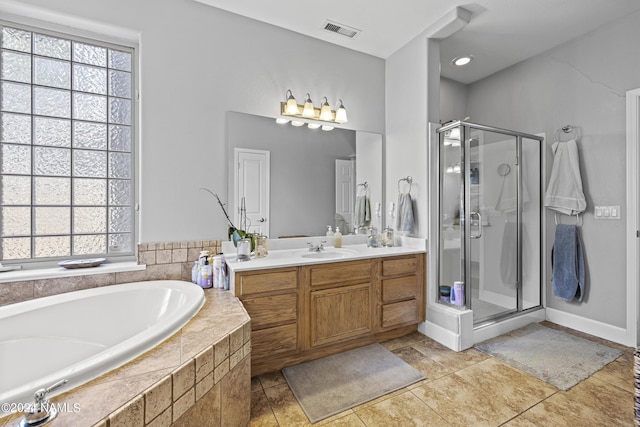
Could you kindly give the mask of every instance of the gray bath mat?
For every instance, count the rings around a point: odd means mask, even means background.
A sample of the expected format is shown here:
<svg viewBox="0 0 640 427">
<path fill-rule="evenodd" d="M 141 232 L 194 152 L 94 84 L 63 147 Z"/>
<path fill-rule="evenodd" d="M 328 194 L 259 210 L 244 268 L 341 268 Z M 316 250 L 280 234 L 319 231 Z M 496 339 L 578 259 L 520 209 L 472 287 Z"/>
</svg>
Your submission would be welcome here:
<svg viewBox="0 0 640 427">
<path fill-rule="evenodd" d="M 425 378 L 425 376 L 379 344 L 372 344 L 367 346 L 286 368 L 281 371 L 308 418 L 313 423 L 414 383 Z"/>
<path fill-rule="evenodd" d="M 563 390 L 567 390 L 588 377 L 621 355 L 621 351 L 564 332 L 542 326 L 538 324 L 532 324 L 502 336 L 480 343 L 474 346 L 479 350 L 493 356 L 506 363 L 553 385 Z"/>
</svg>

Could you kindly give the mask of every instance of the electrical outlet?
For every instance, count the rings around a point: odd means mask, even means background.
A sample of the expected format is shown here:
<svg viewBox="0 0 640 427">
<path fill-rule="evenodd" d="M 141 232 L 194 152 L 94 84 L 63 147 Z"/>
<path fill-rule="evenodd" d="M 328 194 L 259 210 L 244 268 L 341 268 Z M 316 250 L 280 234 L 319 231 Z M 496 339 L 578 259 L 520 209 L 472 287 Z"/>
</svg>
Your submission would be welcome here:
<svg viewBox="0 0 640 427">
<path fill-rule="evenodd" d="M 621 213 L 619 204 L 612 206 L 594 206 L 594 218 L 598 220 L 606 220 L 617 219 L 617 220 L 621 219 Z"/>
</svg>

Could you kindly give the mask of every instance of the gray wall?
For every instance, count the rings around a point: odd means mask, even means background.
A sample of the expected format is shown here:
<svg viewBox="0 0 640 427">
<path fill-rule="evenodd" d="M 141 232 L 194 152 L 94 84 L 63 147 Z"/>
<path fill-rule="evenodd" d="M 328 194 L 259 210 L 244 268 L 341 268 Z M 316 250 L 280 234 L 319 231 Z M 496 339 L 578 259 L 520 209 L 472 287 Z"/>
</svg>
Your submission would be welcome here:
<svg viewBox="0 0 640 427">
<path fill-rule="evenodd" d="M 588 206 L 581 229 L 587 268 L 587 292 L 582 303 L 568 303 L 553 296 L 550 267 L 545 282 L 547 295 L 546 306 L 585 318 L 624 328 L 626 324 L 625 219 L 608 221 L 593 220 L 594 205 L 620 205 L 622 214 L 626 208 L 625 141 L 625 91 L 640 87 L 640 56 L 629 53 L 637 51 L 637 42 L 640 38 L 640 14 L 636 13 L 518 64 L 467 87 L 465 114 L 471 116 L 471 121 L 531 133 L 545 132 L 547 136 L 546 146 L 547 178 L 552 164 L 550 146 L 553 142 L 555 130 L 569 123 L 580 128 L 582 136 L 578 144 L 583 185 Z M 552 213 L 547 213 L 547 246 L 544 259 L 548 261 L 554 238 L 555 225 Z M 575 223 L 574 219 L 564 218 L 563 223 Z"/>
<path fill-rule="evenodd" d="M 279 125 L 271 118 L 232 112 L 228 112 L 229 149 L 230 158 L 233 159 L 233 148 L 246 148 L 270 151 L 270 238 L 294 235 L 325 235 L 327 225 L 335 226 L 335 159 L 349 160 L 349 155 L 356 152 L 356 139 L 354 131 L 335 128 L 333 131 L 311 130 L 305 126 L 294 127 L 289 124 Z"/>
<path fill-rule="evenodd" d="M 342 98 L 350 116 L 346 128 L 384 133 L 384 60 L 227 12 L 190 0 L 159 1 L 155 0 L 23 0 L 19 2 L 0 0 L 0 9 L 3 19 L 10 19 L 9 12 L 83 29 L 135 40 L 140 43 L 140 148 L 138 160 L 141 172 L 140 193 L 140 238 L 141 242 L 226 239 L 226 222 L 214 199 L 205 195 L 199 188 L 205 185 L 227 200 L 226 111 L 236 111 L 274 117 L 279 114 L 279 103 L 284 100 L 286 90 L 290 88 L 300 102 L 308 91 L 316 103 L 325 95 L 332 104 Z"/>
</svg>

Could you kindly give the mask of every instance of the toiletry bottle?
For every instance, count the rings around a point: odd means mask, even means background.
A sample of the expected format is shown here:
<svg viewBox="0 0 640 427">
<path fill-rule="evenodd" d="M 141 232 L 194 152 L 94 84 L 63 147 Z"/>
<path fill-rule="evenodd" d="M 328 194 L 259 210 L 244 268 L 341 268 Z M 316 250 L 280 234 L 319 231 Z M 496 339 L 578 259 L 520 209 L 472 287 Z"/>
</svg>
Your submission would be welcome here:
<svg viewBox="0 0 640 427">
<path fill-rule="evenodd" d="M 199 268 L 198 261 L 194 261 L 194 265 L 192 269 L 191 281 L 196 284 L 198 284 L 198 276 Z"/>
<path fill-rule="evenodd" d="M 342 246 L 342 234 L 338 226 L 336 226 L 336 230 L 334 236 L 334 247 L 337 248 L 341 248 Z"/>
<path fill-rule="evenodd" d="M 211 265 L 209 263 L 208 259 L 205 258 L 204 264 L 202 267 L 202 280 L 200 286 L 203 288 L 210 288 L 213 286 L 212 277 Z"/>
<path fill-rule="evenodd" d="M 221 270 L 224 257 L 220 253 L 213 257 L 213 263 L 212 261 L 213 269 L 212 267 L 213 281 L 213 287 L 215 288 L 219 288 L 223 287 L 220 282 L 220 268 Z"/>
<path fill-rule="evenodd" d="M 326 236 L 334 236 L 334 231 L 333 233 L 332 229 L 330 225 L 327 225 L 327 229 Z"/>
</svg>

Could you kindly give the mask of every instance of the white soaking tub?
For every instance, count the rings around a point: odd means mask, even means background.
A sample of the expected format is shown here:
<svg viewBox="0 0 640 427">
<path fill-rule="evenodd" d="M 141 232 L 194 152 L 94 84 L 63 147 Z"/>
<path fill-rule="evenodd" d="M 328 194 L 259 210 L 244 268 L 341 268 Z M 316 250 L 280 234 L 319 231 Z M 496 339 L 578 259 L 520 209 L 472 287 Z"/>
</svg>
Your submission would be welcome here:
<svg viewBox="0 0 640 427">
<path fill-rule="evenodd" d="M 34 391 L 47 387 L 63 379 L 68 379 L 67 384 L 53 392 L 54 395 L 78 386 L 129 361 L 157 345 L 176 332 L 198 312 L 204 303 L 204 292 L 199 286 L 186 282 L 174 280 L 158 280 L 101 287 L 51 296 L 0 307 L 0 401 L 3 405 L 0 411 L 0 417 L 21 408 L 23 403 L 33 402 Z"/>
</svg>

